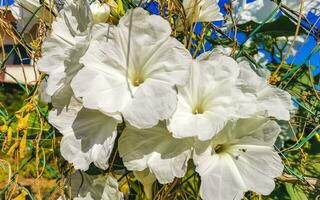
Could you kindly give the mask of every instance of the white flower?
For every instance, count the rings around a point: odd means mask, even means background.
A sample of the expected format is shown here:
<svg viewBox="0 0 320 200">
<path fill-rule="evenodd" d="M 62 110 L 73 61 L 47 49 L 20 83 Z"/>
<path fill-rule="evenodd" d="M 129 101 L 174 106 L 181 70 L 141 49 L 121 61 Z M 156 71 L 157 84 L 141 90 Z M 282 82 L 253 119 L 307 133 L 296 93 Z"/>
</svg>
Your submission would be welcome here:
<svg viewBox="0 0 320 200">
<path fill-rule="evenodd" d="M 276 44 L 278 48 L 274 48 L 276 54 L 280 59 L 281 57 L 281 56 L 286 54 L 293 41 L 294 37 L 295 36 L 291 36 L 287 37 L 282 36 L 276 38 Z M 296 56 L 301 50 L 304 44 L 306 43 L 307 37 L 306 35 L 298 35 L 291 50 L 289 55 L 294 56 Z"/>
<path fill-rule="evenodd" d="M 103 3 L 98 2 L 100 1 L 94 1 L 90 6 L 91 11 L 93 16 L 93 20 L 94 24 L 102 23 L 107 21 L 110 15 L 110 8 L 107 4 Z"/>
<path fill-rule="evenodd" d="M 48 95 L 54 98 L 63 99 L 67 102 L 71 98 L 72 94 L 70 82 L 74 75 L 82 66 L 79 62 L 79 60 L 86 50 L 91 37 L 92 17 L 89 6 L 86 0 L 82 0 L 76 1 L 70 0 L 67 1 L 63 10 L 59 14 L 52 26 L 52 31 L 49 37 L 47 37 L 42 46 L 42 56 L 38 62 L 38 69 L 43 72 L 49 74 L 48 85 L 46 91 Z"/>
<path fill-rule="evenodd" d="M 15 0 L 15 1 L 14 5 L 10 8 L 12 14 L 17 21 L 17 29 L 18 31 L 22 31 L 25 26 L 26 26 L 30 19 L 32 19 L 28 25 L 25 30 L 25 32 L 29 32 L 34 26 L 34 25 L 40 21 L 40 19 L 49 24 L 54 20 L 54 16 L 56 15 L 57 11 L 53 1 L 51 0 L 45 0 L 43 4 L 41 4 L 39 0 Z M 35 16 L 33 16 L 34 14 L 35 12 Z"/>
<path fill-rule="evenodd" d="M 248 104 L 255 110 L 255 114 L 262 114 L 262 115 L 274 117 L 280 120 L 284 120 L 288 121 L 290 118 L 290 111 L 294 108 L 291 99 L 291 95 L 287 92 L 281 89 L 268 84 L 268 76 L 262 77 L 258 76 L 251 68 L 249 63 L 247 61 L 243 61 L 239 63 L 240 69 L 240 74 L 238 78 L 241 86 L 241 89 L 244 93 L 256 95 L 256 100 Z M 247 110 L 247 104 L 240 110 Z M 264 74 L 268 75 L 265 71 Z"/>
<path fill-rule="evenodd" d="M 194 140 L 192 138 L 180 139 L 173 138 L 166 128 L 166 124 L 164 122 L 160 122 L 157 126 L 149 129 L 138 129 L 128 125 L 123 132 L 119 140 L 119 153 L 123 160 L 128 170 L 138 171 L 142 171 L 148 168 L 152 174 L 154 174 L 158 181 L 163 184 L 172 182 L 175 177 L 183 177 L 187 169 L 187 163 L 191 155 L 191 149 Z"/>
<path fill-rule="evenodd" d="M 228 121 L 235 118 L 244 117 L 249 113 L 254 113 L 254 110 L 250 111 L 252 106 L 246 106 L 247 111 L 243 112 L 239 110 L 243 103 L 254 102 L 253 95 L 245 96 L 239 88 L 237 88 L 237 79 L 239 75 L 239 67 L 236 61 L 230 57 L 214 52 L 206 52 L 199 56 L 194 62 L 191 72 L 191 76 L 187 84 L 182 87 L 178 87 L 178 105 L 176 110 L 172 117 L 169 120 L 168 128 L 173 134 L 173 136 L 178 138 L 196 136 L 201 140 L 206 140 L 210 139 L 222 129 Z"/>
<path fill-rule="evenodd" d="M 185 11 L 186 17 L 186 18 L 190 23 L 199 22 L 210 22 L 214 21 L 223 20 L 223 17 L 219 7 L 218 4 L 217 0 L 183 0 L 183 6 Z"/>
<path fill-rule="evenodd" d="M 303 8 L 302 13 L 302 14 L 307 15 L 309 11 L 310 12 L 314 13 L 316 15 L 320 15 L 320 0 L 304 0 Z M 300 10 L 301 4 L 301 0 L 282 0 L 281 3 L 285 5 L 289 8 L 295 11 L 299 12 Z"/>
<path fill-rule="evenodd" d="M 103 192 L 101 196 L 101 199 L 104 200 L 123 200 L 124 198 L 123 194 L 119 191 L 118 186 L 119 188 L 118 183 L 116 179 L 110 176 L 108 176 L 106 177 L 94 180 L 93 184 L 94 185 L 92 186 L 101 191 L 102 190 Z"/>
<path fill-rule="evenodd" d="M 199 154 L 195 154 L 194 159 L 196 170 L 201 175 L 201 182 L 200 191 L 201 197 L 205 200 L 211 200 L 213 196 L 217 200 L 238 200 L 242 199 L 245 192 L 250 190 L 265 195 L 270 194 L 274 188 L 275 184 L 273 179 L 281 174 L 283 170 L 281 159 L 272 147 L 280 130 L 276 122 L 261 118 L 253 118 L 241 120 L 237 122 L 229 122 L 227 126 L 212 140 L 206 151 Z"/>
<path fill-rule="evenodd" d="M 174 86 L 184 84 L 188 78 L 191 59 L 190 54 L 179 41 L 174 38 L 170 37 L 171 30 L 168 22 L 163 19 L 159 16 L 151 15 L 146 11 L 141 8 L 137 8 L 128 12 L 125 16 L 121 18 L 118 26 L 106 25 L 101 33 L 96 40 L 92 41 L 86 53 L 80 60 L 85 65 L 78 73 L 73 80 L 71 84 L 73 90 L 76 96 L 82 98 L 84 107 L 98 110 L 117 119 L 120 119 L 120 112 L 128 122 L 138 128 L 147 128 L 156 125 L 158 121 L 169 118 L 175 110 L 177 101 L 176 92 Z"/>
<path fill-rule="evenodd" d="M 49 96 L 46 92 L 47 85 L 47 81 L 44 79 L 43 79 L 40 84 L 38 91 L 39 100 L 44 103 L 50 103 L 51 101 L 51 96 Z"/>
<path fill-rule="evenodd" d="M 252 21 L 257 23 L 261 23 L 266 19 L 267 19 L 270 14 L 276 9 L 276 4 L 273 2 L 269 0 L 257 0 L 253 2 L 248 2 L 245 0 L 238 0 L 234 2 L 234 14 L 236 18 L 236 23 L 239 24 L 243 24 L 247 22 Z M 266 23 L 271 22 L 275 20 L 276 12 L 274 16 L 269 20 Z"/>
<path fill-rule="evenodd" d="M 77 172 L 71 175 L 67 180 L 65 184 L 65 199 L 86 200 L 123 200 L 124 198 L 123 194 L 119 191 L 118 187 L 119 188 L 117 180 L 111 176 L 91 175 L 81 171 L 77 171 Z M 69 194 L 71 194 L 71 197 L 68 197 Z"/>
<path fill-rule="evenodd" d="M 320 15 L 320 0 L 306 0 L 304 5 L 306 6 L 306 10 L 318 16 Z"/>
<path fill-rule="evenodd" d="M 60 150 L 63 157 L 68 161 L 73 164 L 76 169 L 88 170 L 89 164 L 93 162 L 98 167 L 102 169 L 108 169 L 108 160 L 112 151 L 116 136 L 117 121 L 110 117 L 106 116 L 98 111 L 83 108 L 80 102 L 72 98 L 70 103 L 67 107 L 55 108 L 49 113 L 49 122 L 61 132 L 63 136 L 60 146 Z"/>
<path fill-rule="evenodd" d="M 92 197 L 90 192 L 89 191 L 86 195 L 86 196 L 83 197 L 79 196 L 72 199 L 76 200 L 94 200 L 93 197 Z"/>
<path fill-rule="evenodd" d="M 199 56 L 194 62 L 191 72 L 191 76 L 187 84 L 182 87 L 178 87 L 178 105 L 176 110 L 169 120 L 168 129 L 172 132 L 174 137 L 178 138 L 196 136 L 201 140 L 206 140 L 210 139 L 220 131 L 229 120 L 249 117 L 256 114 L 260 114 L 275 117 L 281 120 L 289 120 L 290 116 L 290 110 L 292 109 L 291 96 L 286 92 L 278 88 L 269 86 L 267 78 L 259 77 L 251 68 L 247 62 L 242 62 L 238 63 L 230 57 L 224 55 L 218 52 L 227 52 L 220 48 L 211 52 L 207 52 Z"/>
<path fill-rule="evenodd" d="M 257 69 L 259 75 L 263 77 L 269 77 L 270 75 L 270 71 L 266 69 L 266 65 L 268 64 L 268 60 L 266 56 L 263 52 L 259 51 L 258 52 L 258 53 L 253 56 L 253 57 L 258 64 L 264 68 L 260 69 Z M 232 52 L 232 48 L 228 47 L 223 47 L 225 46 L 218 45 L 211 51 L 214 52 L 220 53 L 227 56 L 230 56 Z M 239 57 L 238 62 L 244 61 L 248 61 L 247 58 L 243 57 Z M 235 51 L 236 55 L 238 51 Z M 251 42 L 251 40 L 247 40 L 250 42 Z M 248 43 L 247 41 L 246 45 Z M 267 79 L 268 78 L 264 79 L 267 80 Z M 256 75 L 255 76 L 256 78 Z"/>
<path fill-rule="evenodd" d="M 230 56 L 232 52 L 232 48 L 228 47 L 225 47 L 221 45 L 219 45 L 215 47 L 212 51 L 213 52 L 223 54 L 223 55 Z"/>
<path fill-rule="evenodd" d="M 259 51 L 258 52 L 258 53 L 254 55 L 254 58 L 257 63 L 264 67 L 269 63 L 269 62 L 266 56 L 263 52 Z"/>
</svg>

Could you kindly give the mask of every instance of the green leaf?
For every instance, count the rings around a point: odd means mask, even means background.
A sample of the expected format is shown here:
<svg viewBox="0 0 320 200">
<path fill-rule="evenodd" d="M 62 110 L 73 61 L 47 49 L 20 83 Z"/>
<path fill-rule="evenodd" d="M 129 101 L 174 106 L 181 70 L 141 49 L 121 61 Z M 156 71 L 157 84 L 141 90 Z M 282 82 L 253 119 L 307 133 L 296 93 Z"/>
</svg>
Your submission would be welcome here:
<svg viewBox="0 0 320 200">
<path fill-rule="evenodd" d="M 308 197 L 307 196 L 300 186 L 291 184 L 292 183 L 285 183 L 285 186 L 288 193 L 291 199 L 292 200 L 308 200 Z"/>
</svg>

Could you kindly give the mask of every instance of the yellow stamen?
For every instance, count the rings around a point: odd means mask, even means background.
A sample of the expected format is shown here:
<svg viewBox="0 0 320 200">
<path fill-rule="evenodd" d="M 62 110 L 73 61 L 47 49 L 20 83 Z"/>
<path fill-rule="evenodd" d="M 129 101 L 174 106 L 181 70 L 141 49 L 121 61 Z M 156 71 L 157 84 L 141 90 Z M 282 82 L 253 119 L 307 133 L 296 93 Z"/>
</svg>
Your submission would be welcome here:
<svg viewBox="0 0 320 200">
<path fill-rule="evenodd" d="M 136 87 L 143 83 L 144 81 L 138 78 L 133 81 L 133 85 Z"/>
<path fill-rule="evenodd" d="M 193 114 L 197 115 L 198 114 L 203 114 L 204 113 L 204 109 L 200 106 L 198 106 L 193 109 Z"/>
</svg>

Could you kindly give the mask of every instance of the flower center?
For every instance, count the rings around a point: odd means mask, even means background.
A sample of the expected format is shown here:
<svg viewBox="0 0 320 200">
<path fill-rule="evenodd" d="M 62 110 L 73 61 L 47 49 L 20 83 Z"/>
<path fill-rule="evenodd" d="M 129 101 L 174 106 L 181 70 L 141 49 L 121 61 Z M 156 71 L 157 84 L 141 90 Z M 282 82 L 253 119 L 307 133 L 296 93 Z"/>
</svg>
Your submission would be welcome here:
<svg viewBox="0 0 320 200">
<path fill-rule="evenodd" d="M 131 82 L 134 87 L 137 87 L 144 82 L 145 79 L 143 75 L 141 74 L 143 73 L 136 73 L 138 72 L 134 73 L 132 77 L 130 78 Z"/>
<path fill-rule="evenodd" d="M 203 114 L 204 111 L 203 110 L 200 106 L 199 108 L 197 107 L 193 109 L 192 113 L 195 115 L 199 114 Z"/>
<path fill-rule="evenodd" d="M 144 82 L 144 80 L 137 78 L 138 79 L 134 79 L 132 82 L 133 86 L 137 87 Z"/>
<path fill-rule="evenodd" d="M 217 154 L 222 153 L 225 149 L 225 147 L 221 144 L 219 144 L 215 146 L 214 149 L 215 153 Z"/>
<path fill-rule="evenodd" d="M 204 109 L 203 103 L 199 103 L 192 109 L 192 113 L 195 115 L 202 114 L 205 112 L 205 107 Z"/>
</svg>

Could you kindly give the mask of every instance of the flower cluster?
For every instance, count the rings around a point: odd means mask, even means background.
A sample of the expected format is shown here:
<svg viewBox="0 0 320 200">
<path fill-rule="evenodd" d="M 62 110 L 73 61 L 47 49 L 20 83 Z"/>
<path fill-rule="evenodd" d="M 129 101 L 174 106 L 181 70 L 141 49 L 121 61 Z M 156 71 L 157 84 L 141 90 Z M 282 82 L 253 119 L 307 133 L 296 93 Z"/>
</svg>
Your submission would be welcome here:
<svg viewBox="0 0 320 200">
<path fill-rule="evenodd" d="M 280 120 L 290 120 L 291 96 L 286 92 L 268 84 L 268 77 L 259 77 L 250 64 L 244 60 L 240 62 L 216 50 L 203 53 L 194 60 L 184 45 L 171 35 L 172 30 L 168 22 L 160 16 L 152 15 L 140 7 L 130 10 L 122 17 L 117 25 L 106 23 L 110 10 L 104 5 L 89 6 L 86 0 L 69 0 L 52 25 L 52 32 L 43 43 L 42 56 L 38 63 L 38 68 L 49 75 L 46 92 L 51 98 L 53 107 L 48 119 L 63 135 L 61 143 L 61 153 L 76 169 L 87 170 L 91 163 L 102 169 L 108 169 L 109 158 L 117 141 L 117 148 L 126 168 L 134 172 L 138 179 L 145 184 L 145 192 L 150 199 L 152 194 L 147 190 L 156 179 L 163 185 L 185 175 L 189 161 L 193 160 L 194 165 L 201 178 L 201 197 L 208 200 L 214 198 L 220 200 L 241 199 L 246 191 L 253 191 L 266 195 L 274 189 L 274 178 L 282 174 L 283 168 L 281 160 L 273 146 L 281 127 L 272 118 Z M 217 10 L 216 1 L 202 1 L 203 6 L 192 11 L 187 11 L 187 19 L 212 21 L 222 16 L 205 11 L 205 9 Z M 120 135 L 117 130 L 117 126 L 125 122 L 125 128 Z M 183 5 L 186 9 L 194 2 L 185 0 Z"/>
</svg>

